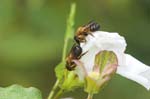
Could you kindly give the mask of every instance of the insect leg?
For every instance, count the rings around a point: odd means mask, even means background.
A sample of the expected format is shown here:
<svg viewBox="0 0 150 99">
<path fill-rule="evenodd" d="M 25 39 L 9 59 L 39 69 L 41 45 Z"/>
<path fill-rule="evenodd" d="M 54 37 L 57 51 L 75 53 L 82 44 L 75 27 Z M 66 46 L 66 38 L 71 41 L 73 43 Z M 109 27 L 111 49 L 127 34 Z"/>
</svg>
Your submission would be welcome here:
<svg viewBox="0 0 150 99">
<path fill-rule="evenodd" d="M 77 58 L 79 59 L 87 53 L 89 51 L 87 51 L 83 53 Z"/>
</svg>

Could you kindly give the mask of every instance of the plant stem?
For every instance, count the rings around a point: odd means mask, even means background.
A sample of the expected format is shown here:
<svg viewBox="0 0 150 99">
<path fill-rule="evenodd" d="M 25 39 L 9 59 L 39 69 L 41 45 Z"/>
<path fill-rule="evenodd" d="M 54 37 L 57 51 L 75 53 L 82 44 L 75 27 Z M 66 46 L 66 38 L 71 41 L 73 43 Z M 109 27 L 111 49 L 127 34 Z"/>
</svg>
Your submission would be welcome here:
<svg viewBox="0 0 150 99">
<path fill-rule="evenodd" d="M 64 90 L 60 89 L 54 97 L 53 99 L 59 99 L 62 94 L 63 94 Z"/>
<path fill-rule="evenodd" d="M 48 99 L 52 99 L 52 98 L 54 94 L 56 89 L 57 89 L 59 82 L 59 80 L 56 80 L 56 81 L 48 97 Z"/>
<path fill-rule="evenodd" d="M 62 62 L 64 62 L 66 57 L 67 50 L 68 44 L 68 40 L 71 38 L 73 38 L 73 32 L 74 20 L 76 8 L 76 3 L 72 3 L 71 6 L 71 8 L 68 19 L 67 20 L 67 24 L 64 40 L 64 45 L 62 55 Z M 58 97 L 60 97 L 64 91 L 65 90 L 60 89 L 56 94 L 54 97 L 54 95 L 57 88 L 58 88 L 59 81 L 58 78 L 54 85 L 48 97 L 48 99 L 58 99 Z"/>
<path fill-rule="evenodd" d="M 64 46 L 63 50 L 62 61 L 66 61 L 65 60 L 67 49 L 68 43 L 68 39 L 65 39 L 64 42 Z"/>
<path fill-rule="evenodd" d="M 93 94 L 90 94 L 89 92 L 87 99 L 93 99 Z"/>
<path fill-rule="evenodd" d="M 62 61 L 65 61 L 68 44 L 68 40 L 70 39 L 73 39 L 73 34 L 74 30 L 73 25 L 74 27 L 74 20 L 76 9 L 76 3 L 72 3 L 71 6 L 71 7 L 68 19 L 67 18 L 67 23 L 65 35 L 64 40 L 64 45 L 62 55 Z"/>
</svg>

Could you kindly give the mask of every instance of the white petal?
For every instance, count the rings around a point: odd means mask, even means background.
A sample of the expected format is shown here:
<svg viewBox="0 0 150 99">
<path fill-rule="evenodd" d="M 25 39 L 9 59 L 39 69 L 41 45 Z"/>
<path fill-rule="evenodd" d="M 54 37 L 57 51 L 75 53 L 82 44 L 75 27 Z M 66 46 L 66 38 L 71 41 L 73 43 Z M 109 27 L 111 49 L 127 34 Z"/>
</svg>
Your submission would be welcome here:
<svg viewBox="0 0 150 99">
<path fill-rule="evenodd" d="M 126 48 L 126 42 L 124 38 L 124 37 L 121 36 L 117 33 L 111 33 L 103 31 L 97 31 L 93 33 L 94 37 L 89 35 L 86 39 L 87 41 L 86 43 L 82 43 L 81 46 L 83 50 L 83 52 L 89 51 L 81 58 L 81 61 L 85 64 L 83 65 L 87 67 L 85 67 L 87 71 L 88 72 L 92 71 L 94 65 L 94 61 L 95 55 L 99 52 L 103 50 L 113 51 L 117 56 L 119 63 L 120 64 L 124 64 L 123 61 L 124 60 L 123 57 L 124 52 Z"/>
<path fill-rule="evenodd" d="M 104 50 L 113 51 L 117 56 L 119 65 L 120 64 L 124 64 L 124 60 L 123 57 L 124 59 L 123 55 L 127 45 L 125 40 L 124 37 L 121 36 L 117 33 L 111 33 L 102 31 L 98 31 L 95 33 L 96 37 L 96 46 L 100 47 L 99 48 L 99 49 Z"/>
<path fill-rule="evenodd" d="M 124 37 L 121 36 L 117 33 L 111 33 L 102 31 L 98 31 L 94 33 L 94 34 L 96 41 L 97 44 L 96 45 L 100 48 L 106 50 L 110 50 L 115 51 L 124 52 L 126 48 L 126 42 L 124 38 Z"/>
<path fill-rule="evenodd" d="M 103 31 L 97 31 L 93 33 L 94 37 L 90 36 L 90 35 L 86 37 L 87 42 L 86 43 L 82 43 L 81 46 L 84 52 L 88 51 L 88 53 L 86 53 L 81 59 L 81 63 L 82 61 L 84 65 L 87 72 L 88 73 L 92 71 L 94 65 L 94 61 L 95 55 L 99 52 L 103 50 L 113 51 L 117 56 L 119 65 L 117 69 L 117 73 L 123 76 L 140 84 L 144 86 L 145 88 L 150 89 L 150 67 L 142 63 L 133 57 L 127 54 L 124 54 L 124 52 L 126 48 L 127 45 L 125 39 L 117 33 L 111 33 Z"/>
<path fill-rule="evenodd" d="M 136 59 L 130 55 L 128 54 L 123 55 L 125 56 L 125 64 L 123 65 L 118 66 L 117 71 L 118 75 L 119 73 L 120 75 L 125 77 L 138 83 L 142 85 L 149 90 L 150 88 L 150 67 L 144 64 Z"/>
<path fill-rule="evenodd" d="M 88 73 L 92 71 L 93 69 L 95 56 L 100 50 L 95 46 L 93 45 L 91 46 L 85 46 L 83 50 L 85 51 L 83 52 L 89 51 L 83 56 L 82 56 L 81 60 L 84 65 L 87 72 Z M 87 45 L 88 45 L 88 44 L 87 43 Z"/>
</svg>

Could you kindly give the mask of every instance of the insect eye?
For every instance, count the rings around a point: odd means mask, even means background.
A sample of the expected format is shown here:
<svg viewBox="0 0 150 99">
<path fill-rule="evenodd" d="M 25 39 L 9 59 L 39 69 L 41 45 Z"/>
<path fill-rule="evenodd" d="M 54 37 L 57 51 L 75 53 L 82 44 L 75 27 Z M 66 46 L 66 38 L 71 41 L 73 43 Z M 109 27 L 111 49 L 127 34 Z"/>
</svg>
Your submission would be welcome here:
<svg viewBox="0 0 150 99">
<path fill-rule="evenodd" d="M 74 39 L 79 45 L 80 43 L 79 38 L 76 36 L 75 35 Z"/>
<path fill-rule="evenodd" d="M 76 63 L 72 62 L 70 64 L 71 66 L 75 64 Z"/>
<path fill-rule="evenodd" d="M 89 34 L 86 32 L 83 33 L 85 37 L 86 36 Z"/>
</svg>

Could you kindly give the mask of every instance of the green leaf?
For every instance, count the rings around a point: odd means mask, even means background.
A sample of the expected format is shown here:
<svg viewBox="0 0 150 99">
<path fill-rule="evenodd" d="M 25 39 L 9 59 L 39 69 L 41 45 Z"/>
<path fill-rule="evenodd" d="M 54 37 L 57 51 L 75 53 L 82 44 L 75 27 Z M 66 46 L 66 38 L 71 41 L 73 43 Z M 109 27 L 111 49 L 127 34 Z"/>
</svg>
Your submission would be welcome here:
<svg viewBox="0 0 150 99">
<path fill-rule="evenodd" d="M 56 66 L 55 70 L 56 76 L 58 80 L 62 80 L 63 76 L 64 76 L 65 66 L 65 62 L 62 62 Z"/>
<path fill-rule="evenodd" d="M 41 92 L 37 89 L 33 87 L 27 88 L 25 88 L 19 85 L 14 85 L 4 88 L 0 87 L 0 99 L 42 99 L 42 97 Z"/>
</svg>

